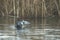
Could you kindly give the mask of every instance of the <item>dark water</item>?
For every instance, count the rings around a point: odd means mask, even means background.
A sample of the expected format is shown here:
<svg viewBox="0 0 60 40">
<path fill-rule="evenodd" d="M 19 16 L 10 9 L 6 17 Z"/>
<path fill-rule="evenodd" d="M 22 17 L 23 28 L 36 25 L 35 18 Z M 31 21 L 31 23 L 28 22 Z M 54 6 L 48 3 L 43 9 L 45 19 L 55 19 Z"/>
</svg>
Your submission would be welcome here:
<svg viewBox="0 0 60 40">
<path fill-rule="evenodd" d="M 21 38 L 22 40 L 60 40 L 59 38 L 60 38 L 59 34 L 60 35 L 60 18 L 57 17 L 52 17 L 52 18 L 39 18 L 39 19 L 38 18 L 34 18 L 34 19 L 24 19 L 28 21 L 32 24 L 28 25 L 23 30 L 20 30 L 20 33 L 18 38 L 18 34 L 16 33 L 17 30 L 15 29 L 14 25 L 15 26 L 15 23 L 17 18 L 12 18 L 12 17 L 0 17 L 0 34 L 2 38 L 0 40 L 4 39 L 3 40 L 20 40 Z M 6 35 L 9 36 L 9 38 L 8 37 L 3 39 L 3 36 L 5 37 Z M 3 35 L 3 36 L 2 35 Z M 5 36 L 4 36 L 5 35 Z"/>
</svg>

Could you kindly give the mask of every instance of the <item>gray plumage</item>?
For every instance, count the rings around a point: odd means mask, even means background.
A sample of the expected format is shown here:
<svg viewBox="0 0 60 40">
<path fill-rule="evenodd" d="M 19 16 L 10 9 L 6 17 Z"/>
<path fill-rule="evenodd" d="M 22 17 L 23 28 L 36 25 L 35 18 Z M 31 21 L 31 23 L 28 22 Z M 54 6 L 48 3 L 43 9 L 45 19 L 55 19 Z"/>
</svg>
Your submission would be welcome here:
<svg viewBox="0 0 60 40">
<path fill-rule="evenodd" d="M 16 22 L 16 26 L 14 26 L 18 29 L 16 30 L 20 30 L 24 28 L 24 25 L 26 25 L 30 24 L 30 22 L 22 20 L 23 21 L 18 21 Z"/>
</svg>

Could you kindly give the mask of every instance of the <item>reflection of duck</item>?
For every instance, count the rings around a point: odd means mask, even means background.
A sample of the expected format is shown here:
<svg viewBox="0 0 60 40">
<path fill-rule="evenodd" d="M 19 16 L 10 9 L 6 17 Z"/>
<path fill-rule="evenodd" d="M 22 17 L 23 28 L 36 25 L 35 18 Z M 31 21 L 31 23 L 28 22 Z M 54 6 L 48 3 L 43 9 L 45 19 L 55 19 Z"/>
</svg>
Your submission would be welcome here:
<svg viewBox="0 0 60 40">
<path fill-rule="evenodd" d="M 27 25 L 31 23 L 30 22 L 23 20 L 21 21 L 17 21 L 16 26 L 14 26 L 18 29 L 17 30 L 23 29 L 25 26 L 23 25 Z"/>
</svg>

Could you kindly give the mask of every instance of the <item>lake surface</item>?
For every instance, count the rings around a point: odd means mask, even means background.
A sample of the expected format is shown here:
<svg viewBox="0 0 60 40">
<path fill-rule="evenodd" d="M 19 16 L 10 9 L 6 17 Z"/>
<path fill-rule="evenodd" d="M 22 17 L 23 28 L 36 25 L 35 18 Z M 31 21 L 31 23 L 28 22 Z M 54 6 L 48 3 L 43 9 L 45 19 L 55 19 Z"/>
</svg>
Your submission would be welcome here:
<svg viewBox="0 0 60 40">
<path fill-rule="evenodd" d="M 41 18 L 37 19 L 39 18 L 29 19 L 23 19 L 30 22 L 32 24 L 28 25 L 23 25 L 26 26 L 24 29 L 20 30 L 20 32 L 17 31 L 15 27 L 15 23 L 17 19 L 18 18 L 8 17 L 0 17 L 0 40 L 60 40 L 60 18 L 56 17 L 45 18 Z M 5 39 L 5 37 L 6 37 L 6 38 Z"/>
</svg>

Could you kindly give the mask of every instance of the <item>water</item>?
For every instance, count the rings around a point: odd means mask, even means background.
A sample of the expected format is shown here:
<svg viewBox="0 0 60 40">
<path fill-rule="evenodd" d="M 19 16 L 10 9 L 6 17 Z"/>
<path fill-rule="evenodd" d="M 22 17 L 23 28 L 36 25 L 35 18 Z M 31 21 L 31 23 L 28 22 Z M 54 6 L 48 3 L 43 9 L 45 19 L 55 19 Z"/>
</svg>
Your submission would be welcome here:
<svg viewBox="0 0 60 40">
<path fill-rule="evenodd" d="M 1 17 L 0 20 L 0 40 L 60 40 L 60 26 L 59 28 L 60 24 L 60 18 L 57 17 L 47 18 L 33 19 L 24 19 L 30 22 L 32 24 L 28 25 L 24 25 L 27 26 L 23 29 L 19 31 L 21 32 L 18 32 L 14 26 L 15 26 L 14 22 L 14 18 L 6 17 Z M 15 19 L 16 19 L 16 18 L 15 17 Z M 5 39 L 5 37 L 6 37 L 6 38 Z"/>
</svg>

